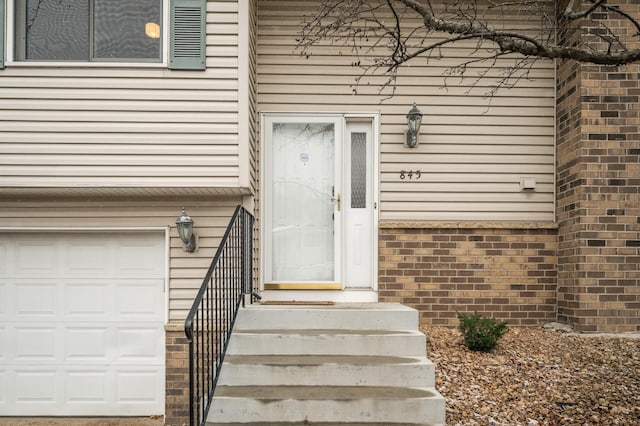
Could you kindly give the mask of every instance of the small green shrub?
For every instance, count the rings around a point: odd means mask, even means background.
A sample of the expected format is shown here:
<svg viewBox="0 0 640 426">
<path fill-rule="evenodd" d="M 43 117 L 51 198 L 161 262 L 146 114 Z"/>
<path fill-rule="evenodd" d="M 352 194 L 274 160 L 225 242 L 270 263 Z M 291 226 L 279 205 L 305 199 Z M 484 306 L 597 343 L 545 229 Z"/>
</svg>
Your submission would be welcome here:
<svg viewBox="0 0 640 426">
<path fill-rule="evenodd" d="M 459 327 L 464 339 L 464 344 L 469 350 L 484 352 L 490 352 L 497 344 L 499 340 L 507 331 L 507 321 L 499 322 L 492 318 L 481 317 L 477 312 L 471 315 L 462 314 L 458 313 Z"/>
</svg>

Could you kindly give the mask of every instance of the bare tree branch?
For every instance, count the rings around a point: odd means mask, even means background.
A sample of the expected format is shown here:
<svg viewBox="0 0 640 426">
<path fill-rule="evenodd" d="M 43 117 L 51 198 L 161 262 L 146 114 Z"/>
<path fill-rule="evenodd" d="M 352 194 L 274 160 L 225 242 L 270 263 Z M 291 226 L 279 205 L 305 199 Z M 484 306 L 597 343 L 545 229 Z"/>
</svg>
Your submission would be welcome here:
<svg viewBox="0 0 640 426">
<path fill-rule="evenodd" d="M 393 86 L 401 66 L 420 57 L 430 60 L 443 58 L 449 51 L 443 48 L 458 42 L 469 48 L 469 42 L 475 40 L 476 44 L 471 47 L 471 56 L 452 68 L 448 76 L 464 76 L 468 70 L 478 68 L 483 60 L 491 68 L 500 68 L 503 76 L 498 82 L 498 86 L 507 86 L 529 76 L 532 64 L 540 58 L 574 60 L 579 62 L 610 66 L 624 65 L 640 61 L 640 50 L 637 43 L 640 32 L 639 18 L 605 0 L 569 0 L 566 8 L 556 14 L 552 2 L 544 0 L 322 0 L 318 12 L 308 17 L 301 30 L 297 46 L 303 54 L 311 54 L 312 47 L 327 42 L 348 47 L 356 58 L 353 64 L 363 69 L 362 75 L 386 74 L 389 79 L 386 85 Z M 614 14 L 621 18 L 609 22 L 606 14 Z M 583 10 L 573 10 L 584 2 L 588 4 Z M 578 33 L 578 37 L 566 37 Z M 504 65 L 508 59 L 512 65 Z"/>
<path fill-rule="evenodd" d="M 504 52 L 519 53 L 526 56 L 546 57 L 552 59 L 570 59 L 602 65 L 622 65 L 640 60 L 640 49 L 626 50 L 619 53 L 608 52 L 604 53 L 592 51 L 585 49 L 542 43 L 521 34 L 511 33 L 506 33 L 496 30 L 488 31 L 475 23 L 461 23 L 443 19 L 438 19 L 425 7 L 417 0 L 397 0 L 422 16 L 426 27 L 451 34 L 460 34 L 473 35 L 477 38 L 494 41 Z M 598 0 L 594 6 L 598 6 L 606 0 Z"/>
<path fill-rule="evenodd" d="M 573 12 L 573 8 L 574 6 L 575 0 L 570 0 L 569 4 L 565 10 L 564 15 L 567 19 L 573 20 L 583 18 L 587 16 L 591 13 L 596 9 L 605 3 L 606 3 L 606 0 L 601 0 L 593 1 L 593 4 L 588 8 L 583 11 L 579 12 Z"/>
</svg>

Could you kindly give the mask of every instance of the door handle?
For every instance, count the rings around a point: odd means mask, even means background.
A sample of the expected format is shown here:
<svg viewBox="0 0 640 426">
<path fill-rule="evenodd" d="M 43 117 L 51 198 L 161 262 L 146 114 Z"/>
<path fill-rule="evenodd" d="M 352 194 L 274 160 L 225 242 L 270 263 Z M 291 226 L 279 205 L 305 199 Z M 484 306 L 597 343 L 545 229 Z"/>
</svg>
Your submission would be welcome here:
<svg viewBox="0 0 640 426">
<path fill-rule="evenodd" d="M 338 212 L 339 211 L 341 211 L 341 194 L 339 193 L 338 192 L 337 197 L 332 197 L 331 200 L 332 202 L 336 203 Z"/>
</svg>

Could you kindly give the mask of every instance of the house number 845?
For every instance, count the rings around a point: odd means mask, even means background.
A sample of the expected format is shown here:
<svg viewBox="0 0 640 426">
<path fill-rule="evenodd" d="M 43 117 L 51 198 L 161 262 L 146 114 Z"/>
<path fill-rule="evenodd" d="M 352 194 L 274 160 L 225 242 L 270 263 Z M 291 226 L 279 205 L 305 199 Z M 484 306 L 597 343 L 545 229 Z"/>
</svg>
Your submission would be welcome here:
<svg viewBox="0 0 640 426">
<path fill-rule="evenodd" d="M 420 179 L 421 177 L 421 171 L 419 170 L 414 171 L 410 170 L 411 171 L 406 171 L 402 170 L 401 172 L 400 170 L 400 178 L 401 180 L 410 179 Z"/>
</svg>

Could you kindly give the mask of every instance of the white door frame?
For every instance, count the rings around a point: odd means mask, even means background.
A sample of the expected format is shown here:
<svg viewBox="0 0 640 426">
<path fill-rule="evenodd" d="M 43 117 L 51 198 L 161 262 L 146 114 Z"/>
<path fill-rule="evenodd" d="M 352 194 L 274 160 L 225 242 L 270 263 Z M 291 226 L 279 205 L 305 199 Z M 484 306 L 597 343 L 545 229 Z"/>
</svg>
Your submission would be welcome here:
<svg viewBox="0 0 640 426">
<path fill-rule="evenodd" d="M 261 114 L 261 131 L 260 212 L 260 288 L 264 300 L 329 300 L 339 302 L 376 302 L 378 286 L 378 248 L 379 200 L 379 113 L 353 113 L 337 114 L 328 112 L 310 113 L 270 112 Z M 266 235 L 266 221 L 271 219 L 269 212 L 270 200 L 268 200 L 266 184 L 269 176 L 265 166 L 271 155 L 265 147 L 266 133 L 268 129 L 266 125 L 273 118 L 291 119 L 297 121 L 313 120 L 320 121 L 337 117 L 342 120 L 342 141 L 346 144 L 347 132 L 347 122 L 367 122 L 371 124 L 372 164 L 372 175 L 369 180 L 372 185 L 373 202 L 372 215 L 372 240 L 371 255 L 373 259 L 371 268 L 372 286 L 367 289 L 345 289 L 343 286 L 341 291 L 306 290 L 265 290 L 264 286 L 267 275 L 265 272 L 269 239 Z M 340 161 L 344 174 L 344 162 L 341 157 Z M 342 237 L 340 243 L 344 244 Z"/>
</svg>

